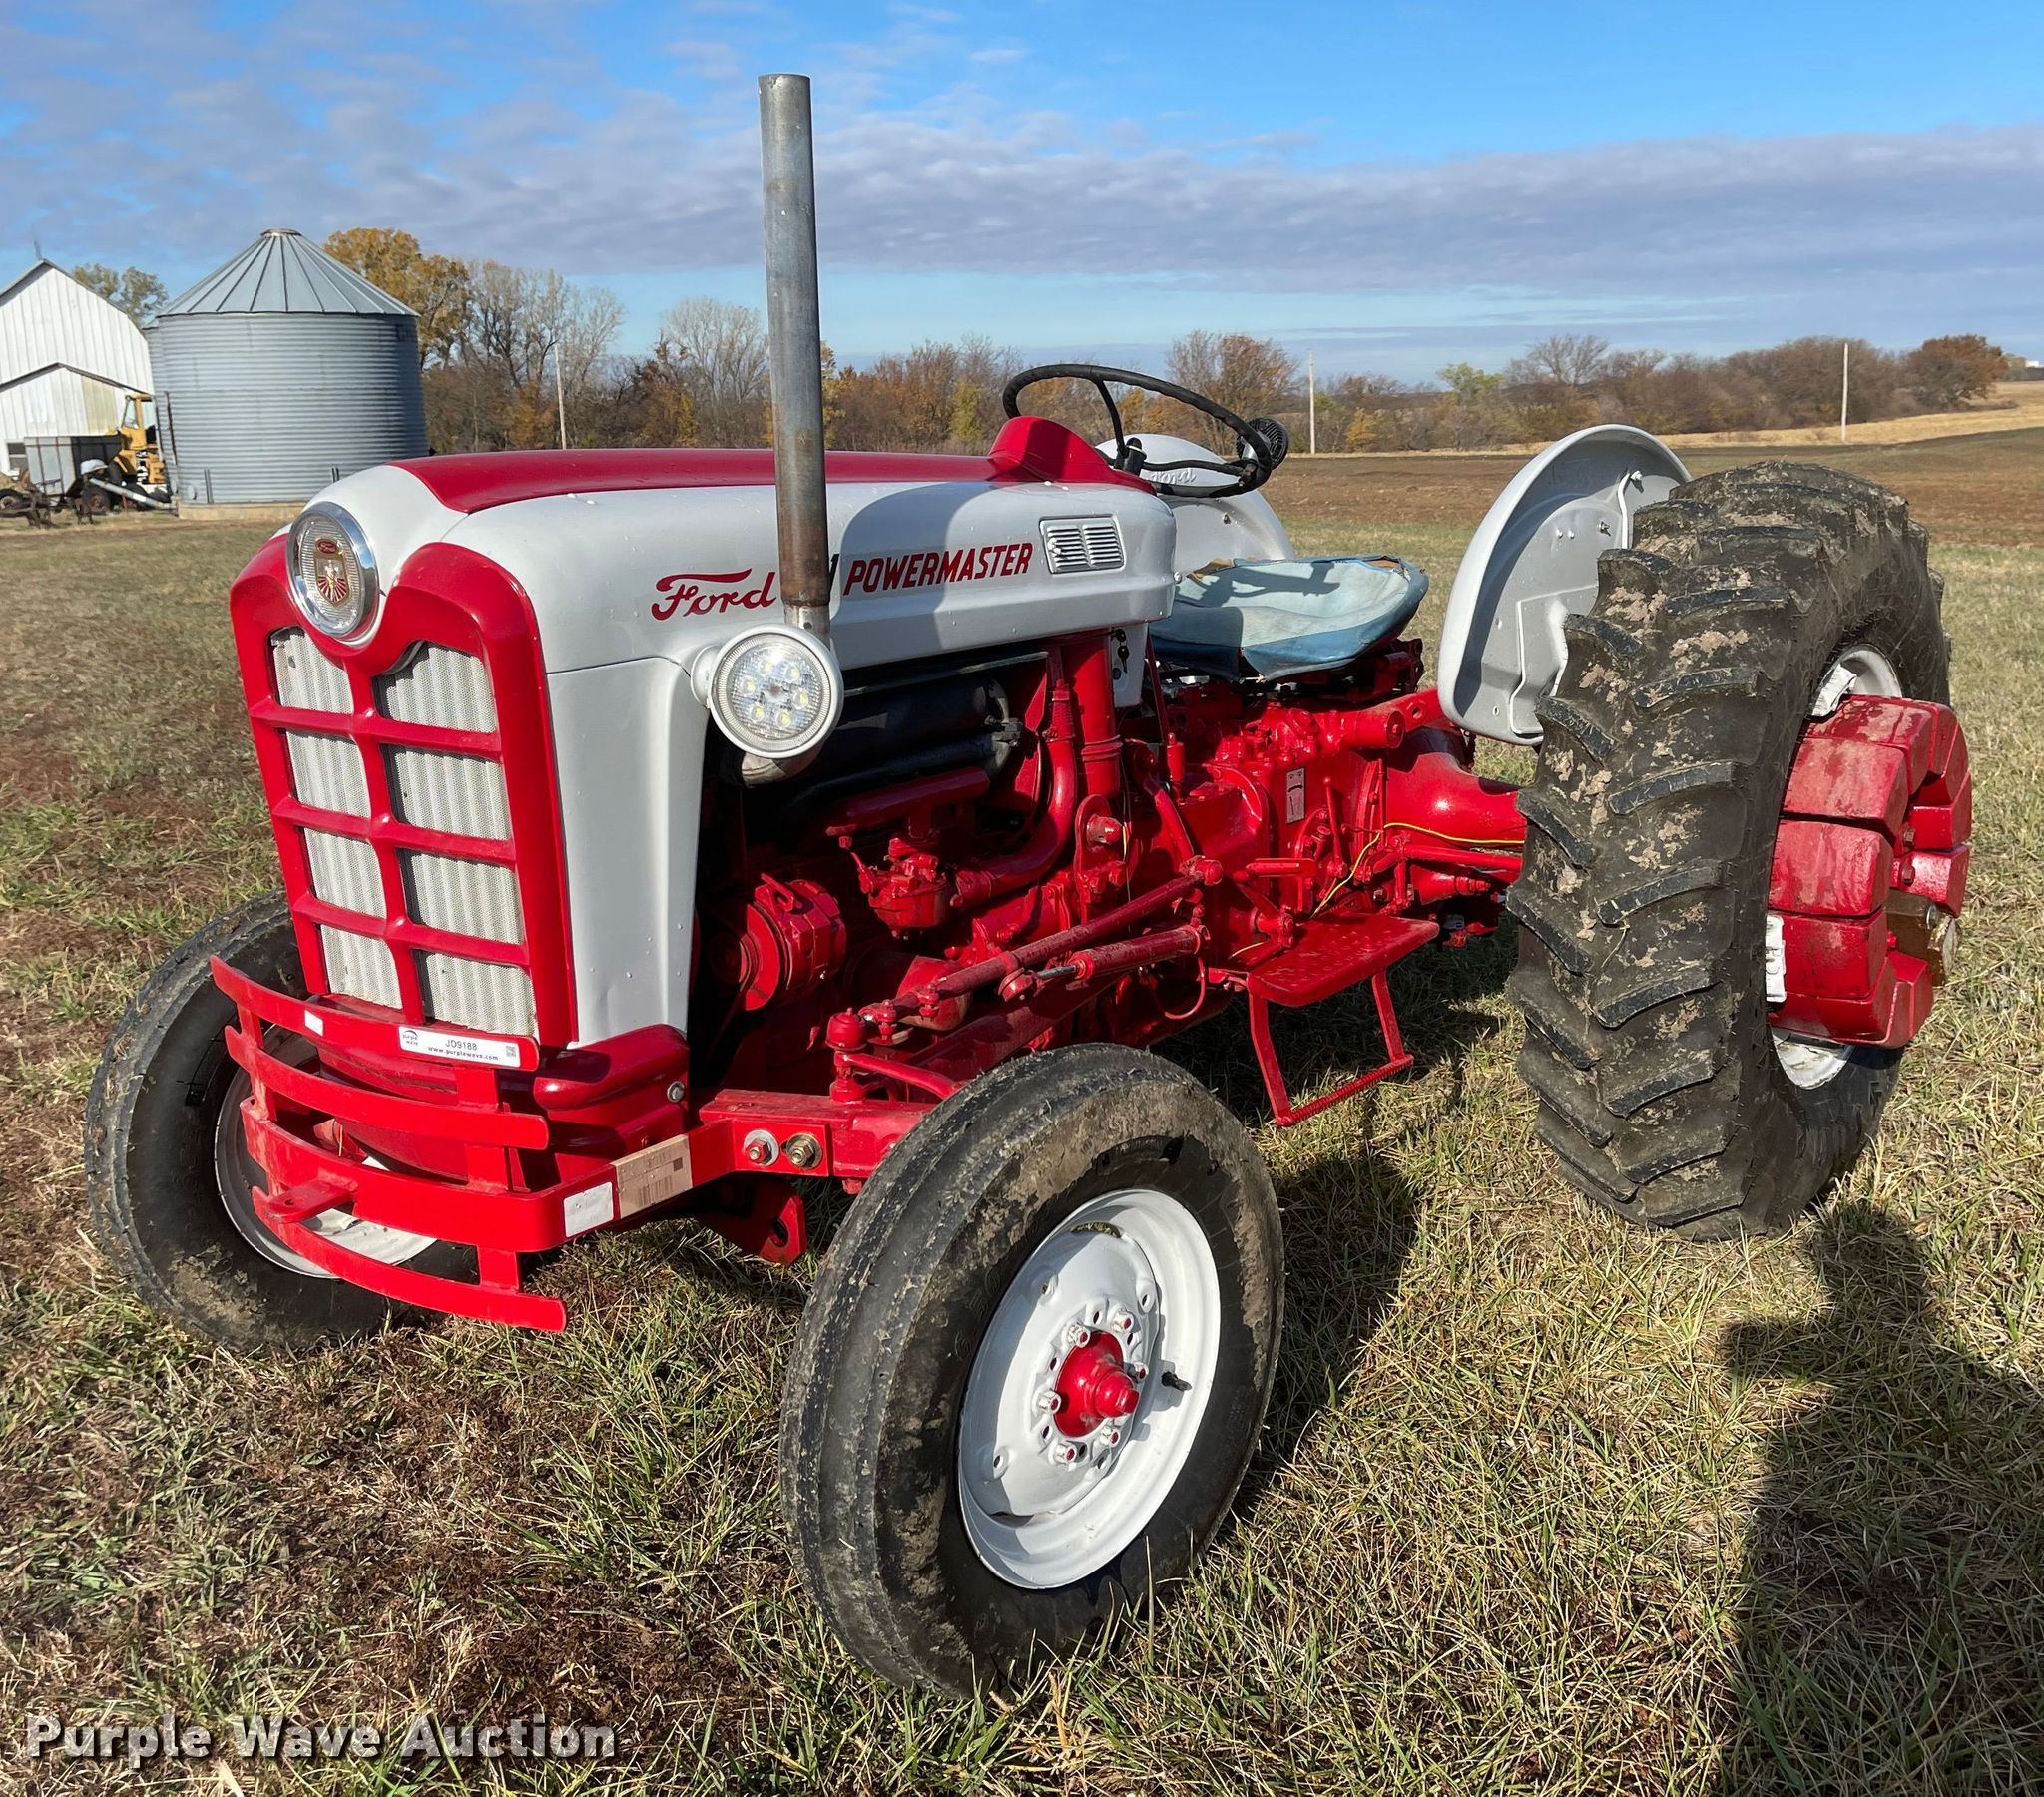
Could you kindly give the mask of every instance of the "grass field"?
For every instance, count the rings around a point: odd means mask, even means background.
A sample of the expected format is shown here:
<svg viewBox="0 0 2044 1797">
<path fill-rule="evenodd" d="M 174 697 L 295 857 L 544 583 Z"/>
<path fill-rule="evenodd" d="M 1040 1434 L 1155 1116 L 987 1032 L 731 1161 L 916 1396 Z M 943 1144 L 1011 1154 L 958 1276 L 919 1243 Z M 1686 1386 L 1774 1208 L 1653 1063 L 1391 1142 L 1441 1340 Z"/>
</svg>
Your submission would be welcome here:
<svg viewBox="0 0 2044 1797">
<path fill-rule="evenodd" d="M 1535 1144 L 1506 1001 L 1511 942 L 1409 963 L 1394 981 L 1418 1064 L 1410 1077 L 1288 1132 L 1261 1129 L 1285 1211 L 1289 1273 L 1283 1367 L 1270 1429 L 1235 1518 L 1190 1587 L 1148 1629 L 1122 1631 L 1005 1703 L 959 1708 L 875 1686 L 828 1639 L 794 1582 L 774 1497 L 775 1387 L 809 1273 L 752 1266 L 681 1223 L 575 1249 L 545 1275 L 578 1320 L 554 1339 L 456 1323 L 302 1361 L 245 1361 L 190 1342 L 129 1300 L 83 1234 L 79 1114 L 104 1032 L 149 966 L 212 914 L 275 879 L 230 663 L 221 596 L 260 532 L 152 522 L 0 536 L 0 1727 L 40 1709 L 84 1719 L 287 1710 L 306 1720 L 503 1719 L 529 1711 L 619 1725 L 624 1754 L 611 1768 L 226 1764 L 246 1791 L 610 1790 L 1556 1792 L 2016 1790 L 2044 1779 L 2044 935 L 2035 869 L 2044 862 L 2044 430 L 1837 456 L 1909 495 L 1934 528 L 1980 799 L 1967 951 L 1871 1151 L 1817 1218 L 1784 1241 L 1698 1250 L 1652 1241 L 1580 1210 Z M 1285 470 L 1275 493 L 1307 547 L 1414 552 L 1446 587 L 1463 540 L 1509 466 L 1362 458 Z M 1244 1035 L 1222 1024 L 1175 1050 L 1250 1120 L 1268 1122 Z M 1336 1003 L 1293 1033 L 1307 1087 L 1357 1065 L 1374 1040 L 1357 1006 Z M 141 1774 L 11 1765 L 5 1789 L 232 1789 L 208 1769 Z"/>
</svg>

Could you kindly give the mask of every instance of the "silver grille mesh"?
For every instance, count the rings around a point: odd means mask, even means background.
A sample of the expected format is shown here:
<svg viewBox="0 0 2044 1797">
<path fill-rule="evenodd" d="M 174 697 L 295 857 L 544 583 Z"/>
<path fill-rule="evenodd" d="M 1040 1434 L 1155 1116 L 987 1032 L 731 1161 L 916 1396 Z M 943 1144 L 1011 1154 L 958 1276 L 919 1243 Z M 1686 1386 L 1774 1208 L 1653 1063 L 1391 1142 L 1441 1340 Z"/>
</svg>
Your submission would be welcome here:
<svg viewBox="0 0 2044 1797">
<path fill-rule="evenodd" d="M 509 1035 L 531 1035 L 536 1028 L 533 992 L 529 978 L 521 968 L 429 952 L 418 955 L 418 969 L 426 1010 L 431 1017 L 471 1028 Z"/>
<path fill-rule="evenodd" d="M 403 820 L 425 829 L 492 840 L 508 840 L 510 834 L 507 802 L 502 769 L 497 763 L 477 757 L 436 750 L 394 748 L 387 750 L 390 787 L 394 811 Z"/>
<path fill-rule="evenodd" d="M 318 651 L 305 630 L 290 630 L 276 633 L 271 640 L 271 660 L 278 701 L 288 707 L 347 714 L 352 708 L 345 670 Z"/>
<path fill-rule="evenodd" d="M 294 791 L 301 802 L 312 807 L 365 818 L 369 813 L 366 783 L 358 749 L 352 739 L 295 731 L 285 732 L 292 769 Z"/>
<path fill-rule="evenodd" d="M 1118 520 L 1112 515 L 1094 517 L 1047 519 L 1040 521 L 1049 571 L 1054 574 L 1116 571 L 1126 564 Z"/>
<path fill-rule="evenodd" d="M 368 842 L 309 829 L 303 835 L 314 893 L 322 900 L 346 910 L 380 918 L 387 914 L 375 852 Z"/>
<path fill-rule="evenodd" d="M 439 644 L 415 644 L 401 665 L 375 681 L 378 707 L 384 715 L 398 721 L 482 732 L 496 729 L 496 711 L 485 665 L 480 658 Z"/>
<path fill-rule="evenodd" d="M 421 852 L 406 852 L 402 857 L 407 909 L 414 920 L 429 927 L 506 943 L 519 943 L 524 939 L 516 880 L 510 867 Z"/>
<path fill-rule="evenodd" d="M 358 742 L 354 735 L 286 728 L 292 792 L 307 807 L 362 818 L 371 815 L 364 754 L 382 753 L 393 815 L 408 825 L 447 835 L 508 842 L 511 835 L 505 772 L 496 760 L 439 749 Z M 397 853 L 407 917 L 418 925 L 484 943 L 522 944 L 524 928 L 516 873 L 510 866 L 402 847 Z M 377 711 L 394 722 L 432 729 L 495 732 L 498 712 L 484 660 L 444 645 L 420 643 L 372 685 Z M 537 1027 L 534 987 L 524 968 L 437 951 L 403 950 L 412 955 L 426 1019 L 508 1035 L 532 1035 Z M 301 832 L 314 897 L 369 922 L 387 917 L 379 851 L 372 840 L 307 827 Z M 274 633 L 268 647 L 276 700 L 291 709 L 332 714 L 343 732 L 356 704 L 350 672 L 324 655 L 308 632 L 293 628 Z M 405 1004 L 393 948 L 383 937 L 320 923 L 327 989 L 397 1011 Z"/>
<path fill-rule="evenodd" d="M 321 925 L 321 939 L 329 989 L 393 1009 L 399 1008 L 400 998 L 392 952 L 382 940 Z"/>
</svg>

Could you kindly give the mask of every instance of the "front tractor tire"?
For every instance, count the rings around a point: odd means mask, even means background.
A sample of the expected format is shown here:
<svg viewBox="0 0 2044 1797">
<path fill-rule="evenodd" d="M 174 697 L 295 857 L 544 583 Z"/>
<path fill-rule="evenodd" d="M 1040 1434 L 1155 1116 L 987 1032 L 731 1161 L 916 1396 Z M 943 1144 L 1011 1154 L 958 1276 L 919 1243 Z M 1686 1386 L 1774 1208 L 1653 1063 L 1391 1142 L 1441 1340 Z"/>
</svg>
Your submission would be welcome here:
<svg viewBox="0 0 2044 1797">
<path fill-rule="evenodd" d="M 1537 708 L 1545 730 L 1536 776 L 1520 800 L 1529 827 L 1524 871 L 1508 902 L 1520 925 L 1520 963 L 1509 988 L 1528 1026 L 1519 1070 L 1538 1100 L 1538 1130 L 1571 1182 L 1597 1204 L 1642 1224 L 1700 1240 L 1781 1231 L 1802 1214 L 1867 1143 L 1896 1078 L 1900 1050 L 1799 1044 L 1778 1039 L 1770 1024 L 1765 963 L 1770 866 L 1791 765 L 1806 723 L 1847 688 L 1948 703 L 1948 643 L 1940 618 L 1941 579 L 1927 568 L 1925 535 L 1891 492 L 1813 465 L 1768 463 L 1706 476 L 1638 514 L 1632 547 L 1603 556 L 1594 607 L 1565 623 L 1569 657 L 1556 692 Z"/>
<path fill-rule="evenodd" d="M 780 1420 L 781 1492 L 804 1582 L 842 1640 L 867 1668 L 895 1682 L 957 1693 L 1004 1683 L 1180 1578 L 1224 1520 L 1258 1437 L 1278 1359 L 1282 1283 L 1279 1219 L 1269 1176 L 1244 1126 L 1192 1078 L 1151 1054 L 1090 1044 L 1018 1057 L 945 1100 L 901 1141 L 862 1191 L 825 1261 L 796 1339 Z"/>
<path fill-rule="evenodd" d="M 260 1176 L 243 1145 L 238 1110 L 249 1080 L 228 1054 L 224 1037 L 235 1008 L 214 983 L 209 968 L 214 955 L 270 987 L 296 994 L 304 990 L 289 914 L 282 895 L 268 893 L 222 915 L 173 953 L 143 985 L 108 1041 L 88 1102 L 84 1166 L 94 1234 L 104 1253 L 144 1301 L 200 1338 L 244 1351 L 316 1348 L 422 1315 L 319 1271 L 270 1233 L 256 1211 L 253 1194 Z M 347 1245 L 388 1261 L 443 1273 L 455 1271 L 461 1249 L 335 1215 L 327 1227 L 346 1232 Z"/>
</svg>

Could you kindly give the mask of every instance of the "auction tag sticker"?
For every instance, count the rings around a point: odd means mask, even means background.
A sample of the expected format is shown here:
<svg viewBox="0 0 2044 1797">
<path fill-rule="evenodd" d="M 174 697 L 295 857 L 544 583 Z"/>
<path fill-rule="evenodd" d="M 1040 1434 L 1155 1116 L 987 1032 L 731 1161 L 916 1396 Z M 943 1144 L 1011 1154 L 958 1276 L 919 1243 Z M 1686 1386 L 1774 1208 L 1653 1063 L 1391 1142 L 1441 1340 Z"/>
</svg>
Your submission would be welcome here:
<svg viewBox="0 0 2044 1797">
<path fill-rule="evenodd" d="M 1783 919 L 1780 913 L 1770 912 L 1766 920 L 1765 955 L 1765 976 L 1766 998 L 1769 1006 L 1780 1006 L 1787 998 L 1786 973 L 1786 954 Z"/>
<path fill-rule="evenodd" d="M 400 1047 L 408 1051 L 445 1059 L 511 1068 L 519 1065 L 519 1049 L 515 1043 L 400 1025 L 399 1034 Z"/>
<path fill-rule="evenodd" d="M 563 1201 L 563 1226 L 567 1236 L 574 1236 L 614 1220 L 616 1215 L 616 1196 L 614 1184 L 607 1182 L 569 1195 Z"/>
</svg>

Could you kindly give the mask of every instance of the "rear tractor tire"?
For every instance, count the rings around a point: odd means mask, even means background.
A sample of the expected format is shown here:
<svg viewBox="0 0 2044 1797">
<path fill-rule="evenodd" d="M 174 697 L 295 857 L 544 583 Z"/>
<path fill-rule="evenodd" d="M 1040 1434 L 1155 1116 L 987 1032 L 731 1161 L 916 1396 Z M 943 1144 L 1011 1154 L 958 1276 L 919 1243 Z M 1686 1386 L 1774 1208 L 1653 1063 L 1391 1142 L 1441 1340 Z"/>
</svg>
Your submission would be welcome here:
<svg viewBox="0 0 2044 1797">
<path fill-rule="evenodd" d="M 865 1666 L 890 1680 L 956 1693 L 1004 1683 L 1180 1578 L 1225 1518 L 1260 1431 L 1278 1356 L 1282 1284 L 1279 1220 L 1270 1179 L 1244 1126 L 1192 1078 L 1154 1056 L 1105 1044 L 1020 1056 L 946 1099 L 898 1144 L 863 1190 L 834 1242 L 802 1320 L 786 1382 L 780 1429 L 781 1492 L 804 1582 L 839 1636 Z"/>
<path fill-rule="evenodd" d="M 1775 835 L 1798 741 L 1809 720 L 1851 690 L 1948 703 L 1948 642 L 1940 620 L 1941 579 L 1927 568 L 1925 535 L 1891 492 L 1815 466 L 1768 463 L 1700 478 L 1637 516 L 1633 547 L 1604 555 L 1592 609 L 1565 622 L 1569 659 L 1556 692 L 1537 708 L 1545 730 L 1536 776 L 1520 800 L 1529 827 L 1524 871 L 1508 902 L 1520 925 L 1520 963 L 1509 988 L 1528 1026 L 1519 1070 L 1539 1102 L 1537 1128 L 1571 1182 L 1595 1202 L 1633 1221 L 1698 1240 L 1780 1231 L 1799 1217 L 1867 1143 L 1896 1079 L 1901 1050 L 1794 1043 L 1771 1030 L 1765 971 L 1769 882 Z"/>
</svg>

